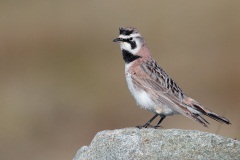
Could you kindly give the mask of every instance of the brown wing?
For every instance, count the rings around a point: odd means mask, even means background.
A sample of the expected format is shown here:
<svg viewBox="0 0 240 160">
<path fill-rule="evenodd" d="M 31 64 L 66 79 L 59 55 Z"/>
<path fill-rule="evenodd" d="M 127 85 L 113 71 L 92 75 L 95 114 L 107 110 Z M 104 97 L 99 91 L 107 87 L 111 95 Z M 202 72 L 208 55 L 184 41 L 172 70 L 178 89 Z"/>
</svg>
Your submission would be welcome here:
<svg viewBox="0 0 240 160">
<path fill-rule="evenodd" d="M 178 86 L 166 73 L 154 60 L 143 63 L 135 68 L 138 71 L 133 73 L 132 75 L 132 79 L 134 84 L 137 85 L 141 85 L 141 89 L 142 88 L 148 92 L 153 98 L 154 96 L 154 100 L 162 103 L 165 104 L 172 109 L 182 114 L 191 119 L 200 123 L 204 126 L 207 127 L 207 125 L 203 121 L 207 122 L 199 115 L 197 115 L 191 112 L 186 106 L 188 104 L 185 104 L 183 100 L 186 96 Z"/>
<path fill-rule="evenodd" d="M 137 73 L 140 73 L 135 75 L 137 80 L 138 79 L 142 81 L 144 81 L 140 84 L 145 84 L 148 89 L 154 91 L 155 94 L 156 92 L 158 96 L 161 95 L 168 97 L 168 99 L 176 103 L 182 103 L 184 97 L 186 97 L 186 96 L 180 88 L 167 74 L 156 62 L 157 61 L 151 60 L 153 61 L 148 61 L 140 65 Z"/>
</svg>

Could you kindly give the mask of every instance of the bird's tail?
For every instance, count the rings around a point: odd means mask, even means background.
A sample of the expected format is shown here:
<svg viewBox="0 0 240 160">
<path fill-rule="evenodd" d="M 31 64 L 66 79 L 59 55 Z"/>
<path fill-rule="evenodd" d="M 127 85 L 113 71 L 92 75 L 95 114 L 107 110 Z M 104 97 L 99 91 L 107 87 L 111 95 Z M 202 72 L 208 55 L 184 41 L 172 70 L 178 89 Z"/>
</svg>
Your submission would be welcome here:
<svg viewBox="0 0 240 160">
<path fill-rule="evenodd" d="M 217 114 L 213 112 L 210 111 L 205 115 L 219 122 L 227 124 L 231 124 L 229 120 L 224 117 Z"/>
<path fill-rule="evenodd" d="M 199 115 L 202 114 L 211 118 L 221 123 L 230 124 L 231 124 L 229 120 L 224 117 L 217 114 L 213 112 L 208 109 L 203 107 L 196 101 L 195 100 L 188 97 L 185 102 L 186 102 L 189 107 L 191 107 L 192 112 L 194 110 L 198 112 L 194 113 L 194 114 L 198 120 L 199 119 L 202 123 L 203 121 L 202 125 L 204 122 L 208 124 L 209 124 L 204 118 Z M 204 125 L 205 126 L 207 124 L 204 124 Z"/>
</svg>

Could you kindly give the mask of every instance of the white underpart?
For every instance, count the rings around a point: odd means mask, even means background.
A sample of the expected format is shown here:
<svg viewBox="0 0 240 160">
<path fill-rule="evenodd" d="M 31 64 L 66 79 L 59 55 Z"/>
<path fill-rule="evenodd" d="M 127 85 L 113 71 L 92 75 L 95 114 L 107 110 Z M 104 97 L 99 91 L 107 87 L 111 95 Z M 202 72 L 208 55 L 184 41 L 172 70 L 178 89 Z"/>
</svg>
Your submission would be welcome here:
<svg viewBox="0 0 240 160">
<path fill-rule="evenodd" d="M 125 63 L 125 73 L 127 74 L 128 71 L 132 64 L 132 62 L 130 63 Z"/>
<path fill-rule="evenodd" d="M 126 80 L 127 80 L 128 87 L 132 95 L 136 101 L 138 105 L 146 109 L 150 110 L 154 112 L 154 108 L 155 104 L 146 92 L 142 90 L 141 92 L 141 90 L 137 90 L 134 86 L 132 82 L 131 74 L 128 73 L 126 76 Z"/>
<path fill-rule="evenodd" d="M 139 106 L 154 113 L 162 114 L 167 115 L 177 114 L 177 112 L 176 112 L 170 108 L 166 105 L 160 103 L 156 103 L 152 100 L 150 96 L 146 91 L 138 89 L 137 90 L 133 84 L 131 75 L 128 71 L 133 63 L 132 61 L 131 63 L 125 64 L 125 69 L 126 79 L 128 86 L 129 89 L 132 95 L 136 101 Z"/>
<path fill-rule="evenodd" d="M 128 86 L 129 89 L 132 95 L 136 101 L 138 105 L 145 109 L 146 109 L 152 112 L 156 112 L 156 104 L 154 102 L 147 93 L 143 90 L 137 90 L 134 86 L 132 81 L 131 74 L 127 72 L 129 68 L 130 66 L 131 68 L 132 63 L 128 63 L 130 64 L 125 64 L 125 69 L 126 79 Z"/>
</svg>

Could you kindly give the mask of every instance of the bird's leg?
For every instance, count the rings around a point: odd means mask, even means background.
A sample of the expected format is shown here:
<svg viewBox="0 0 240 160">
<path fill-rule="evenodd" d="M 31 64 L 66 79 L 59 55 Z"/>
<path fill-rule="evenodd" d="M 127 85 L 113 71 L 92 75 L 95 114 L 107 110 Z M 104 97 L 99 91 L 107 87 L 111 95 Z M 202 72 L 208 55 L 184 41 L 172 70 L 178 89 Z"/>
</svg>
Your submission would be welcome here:
<svg viewBox="0 0 240 160">
<path fill-rule="evenodd" d="M 167 117 L 164 115 L 160 115 L 161 118 L 160 119 L 156 126 L 153 127 L 155 128 L 162 127 L 158 125 Z"/>
<path fill-rule="evenodd" d="M 158 115 L 159 114 L 155 114 L 147 123 L 141 126 L 137 126 L 137 128 L 141 129 L 142 128 L 147 128 L 150 124 Z"/>
</svg>

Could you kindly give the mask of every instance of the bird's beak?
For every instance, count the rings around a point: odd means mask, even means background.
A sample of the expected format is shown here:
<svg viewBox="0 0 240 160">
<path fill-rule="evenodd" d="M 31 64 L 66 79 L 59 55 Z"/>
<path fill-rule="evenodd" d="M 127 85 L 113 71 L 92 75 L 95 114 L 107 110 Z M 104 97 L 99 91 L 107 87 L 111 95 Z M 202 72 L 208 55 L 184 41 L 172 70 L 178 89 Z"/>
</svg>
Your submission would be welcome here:
<svg viewBox="0 0 240 160">
<path fill-rule="evenodd" d="M 119 38 L 114 39 L 113 42 L 123 41 L 122 40 L 122 39 L 118 37 Z"/>
</svg>

